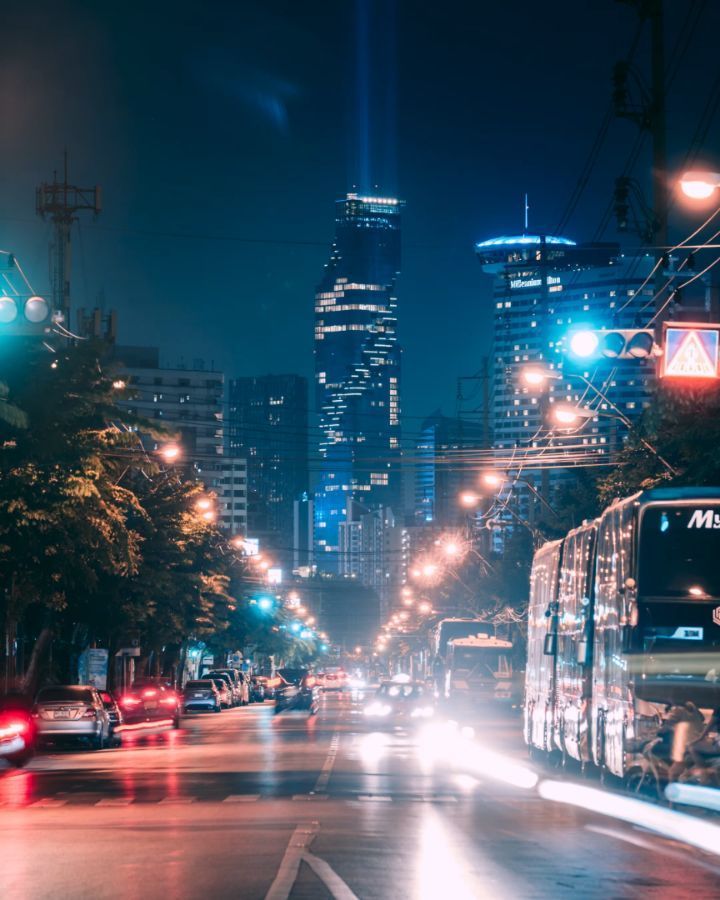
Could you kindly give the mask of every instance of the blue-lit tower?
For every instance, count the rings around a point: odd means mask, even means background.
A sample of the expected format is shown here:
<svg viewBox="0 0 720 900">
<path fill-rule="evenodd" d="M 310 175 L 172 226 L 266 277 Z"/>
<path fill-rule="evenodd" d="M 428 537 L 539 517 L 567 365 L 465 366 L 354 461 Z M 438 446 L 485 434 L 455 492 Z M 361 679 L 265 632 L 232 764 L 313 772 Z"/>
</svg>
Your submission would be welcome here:
<svg viewBox="0 0 720 900">
<path fill-rule="evenodd" d="M 315 357 L 316 403 L 319 418 L 321 467 L 315 497 L 315 562 L 322 571 L 338 571 L 339 525 L 345 518 L 348 502 L 353 499 L 369 509 L 388 505 L 396 512 L 400 496 L 400 373 L 401 351 L 397 341 L 397 303 L 396 286 L 401 260 L 401 201 L 388 197 L 363 196 L 351 192 L 336 203 L 335 238 L 323 278 L 315 296 Z"/>
</svg>

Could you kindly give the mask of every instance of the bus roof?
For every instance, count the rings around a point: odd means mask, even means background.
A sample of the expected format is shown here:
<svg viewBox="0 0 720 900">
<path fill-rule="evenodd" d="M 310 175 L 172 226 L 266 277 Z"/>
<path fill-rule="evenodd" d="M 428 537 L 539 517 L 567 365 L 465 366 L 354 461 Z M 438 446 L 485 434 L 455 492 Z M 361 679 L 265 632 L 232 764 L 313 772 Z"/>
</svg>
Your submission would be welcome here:
<svg viewBox="0 0 720 900">
<path fill-rule="evenodd" d="M 449 643 L 451 646 L 461 648 L 500 648 L 509 649 L 513 647 L 512 642 L 500 639 L 484 634 L 479 634 L 462 638 L 451 639 Z"/>
</svg>

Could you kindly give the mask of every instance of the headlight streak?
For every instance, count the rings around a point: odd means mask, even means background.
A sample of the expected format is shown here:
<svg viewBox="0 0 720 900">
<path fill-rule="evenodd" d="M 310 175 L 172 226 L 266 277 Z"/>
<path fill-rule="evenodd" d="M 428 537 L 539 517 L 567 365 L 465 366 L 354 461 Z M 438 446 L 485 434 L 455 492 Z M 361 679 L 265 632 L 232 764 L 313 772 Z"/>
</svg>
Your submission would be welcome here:
<svg viewBox="0 0 720 900">
<path fill-rule="evenodd" d="M 720 827 L 710 823 L 676 811 L 655 806 L 641 800 L 603 791 L 578 784 L 544 780 L 538 785 L 538 792 L 543 799 L 571 805 L 639 826 L 668 838 L 690 845 L 720 857 Z"/>
<path fill-rule="evenodd" d="M 418 754 L 424 766 L 449 765 L 464 777 L 474 776 L 482 780 L 494 780 L 529 790 L 535 789 L 543 799 L 570 805 L 639 827 L 659 835 L 699 849 L 720 857 L 720 826 L 677 811 L 656 806 L 642 800 L 585 786 L 576 782 L 541 780 L 535 772 L 521 764 L 510 761 L 501 754 L 483 747 L 473 740 L 472 729 L 460 729 L 453 721 L 427 725 L 421 733 L 418 745 Z M 673 783 L 666 788 L 666 797 L 669 801 L 720 811 L 720 791 L 707 787 Z"/>
</svg>

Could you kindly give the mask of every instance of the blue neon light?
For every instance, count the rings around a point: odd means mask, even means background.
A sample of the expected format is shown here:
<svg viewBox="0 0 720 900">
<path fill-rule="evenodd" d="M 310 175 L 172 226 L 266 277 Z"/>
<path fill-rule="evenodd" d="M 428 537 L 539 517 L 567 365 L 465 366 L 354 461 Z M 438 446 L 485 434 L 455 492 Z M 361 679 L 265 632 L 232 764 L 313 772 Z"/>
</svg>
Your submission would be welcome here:
<svg viewBox="0 0 720 900">
<path fill-rule="evenodd" d="M 566 238 L 550 235 L 545 236 L 537 235 L 522 235 L 518 236 L 501 236 L 476 243 L 476 249 L 521 245 L 537 245 L 543 242 L 550 245 L 555 245 L 576 246 L 576 242 Z"/>
</svg>

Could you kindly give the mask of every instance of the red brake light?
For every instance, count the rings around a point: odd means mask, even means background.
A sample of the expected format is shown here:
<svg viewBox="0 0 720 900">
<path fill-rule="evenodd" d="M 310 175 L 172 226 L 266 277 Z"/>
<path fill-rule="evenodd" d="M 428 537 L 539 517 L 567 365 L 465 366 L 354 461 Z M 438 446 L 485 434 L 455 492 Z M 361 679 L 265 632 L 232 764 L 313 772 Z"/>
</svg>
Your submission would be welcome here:
<svg viewBox="0 0 720 900">
<path fill-rule="evenodd" d="M 96 710 L 92 707 L 86 709 L 82 716 L 84 718 L 95 718 L 96 716 Z"/>
<path fill-rule="evenodd" d="M 15 722 L 9 722 L 9 723 L 0 729 L 0 739 L 14 736 L 25 733 L 29 727 L 27 722 L 19 721 Z"/>
<path fill-rule="evenodd" d="M 129 696 L 123 696 L 120 700 L 120 705 L 128 707 L 135 706 L 141 702 L 137 697 Z"/>
<path fill-rule="evenodd" d="M 173 694 L 169 694 L 161 698 L 160 702 L 166 705 L 173 706 L 177 704 L 177 697 Z"/>
<path fill-rule="evenodd" d="M 155 689 L 147 689 L 143 691 L 143 696 L 146 697 L 152 697 L 157 695 L 158 691 Z"/>
</svg>

